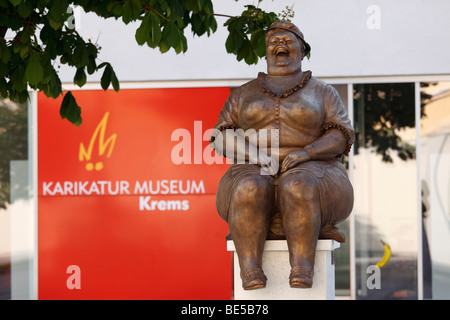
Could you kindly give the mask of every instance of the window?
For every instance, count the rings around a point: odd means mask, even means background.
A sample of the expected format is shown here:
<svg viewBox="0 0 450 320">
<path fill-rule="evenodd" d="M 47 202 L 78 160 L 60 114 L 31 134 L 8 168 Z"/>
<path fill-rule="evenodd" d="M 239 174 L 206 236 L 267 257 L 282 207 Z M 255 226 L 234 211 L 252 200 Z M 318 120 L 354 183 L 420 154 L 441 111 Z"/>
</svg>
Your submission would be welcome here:
<svg viewBox="0 0 450 320">
<path fill-rule="evenodd" d="M 355 199 L 354 209 L 355 233 L 355 294 L 357 299 L 417 299 L 417 204 L 415 142 L 415 83 L 380 83 L 378 84 L 359 84 L 354 86 L 354 122 L 356 137 L 353 160 Z M 385 265 L 374 268 L 384 255 L 390 252 L 391 256 Z"/>
<path fill-rule="evenodd" d="M 450 249 L 449 245 L 450 241 L 450 82 L 423 82 L 420 84 L 421 90 L 421 107 L 423 115 L 421 119 L 421 134 L 420 138 L 421 148 L 420 166 L 421 176 L 422 206 L 423 232 L 422 237 L 423 261 L 423 291 L 424 299 L 450 299 Z"/>
<path fill-rule="evenodd" d="M 350 220 L 348 217 L 345 221 L 341 222 L 338 226 L 346 235 L 347 240 L 345 243 L 341 243 L 339 249 L 335 250 L 335 288 L 336 296 L 350 296 L 350 263 L 349 228 Z M 332 85 L 338 92 L 346 108 L 348 109 L 348 102 L 347 85 Z M 349 163 L 346 163 L 347 168 Z"/>
<path fill-rule="evenodd" d="M 33 297 L 32 290 L 33 277 L 32 272 L 33 259 L 34 234 L 32 220 L 34 213 L 31 189 L 32 184 L 31 179 L 32 166 L 30 152 L 29 108 L 27 103 L 21 104 L 5 99 L 0 99 L 0 226 L 0 299 L 29 299 Z"/>
</svg>

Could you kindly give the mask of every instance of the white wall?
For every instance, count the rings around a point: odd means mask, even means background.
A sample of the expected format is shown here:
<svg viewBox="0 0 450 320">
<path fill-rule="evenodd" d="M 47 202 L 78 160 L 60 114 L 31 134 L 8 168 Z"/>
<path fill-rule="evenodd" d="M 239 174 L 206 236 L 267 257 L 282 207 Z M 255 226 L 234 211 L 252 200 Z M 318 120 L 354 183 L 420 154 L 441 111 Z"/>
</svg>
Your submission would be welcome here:
<svg viewBox="0 0 450 320">
<path fill-rule="evenodd" d="M 304 32 L 306 40 L 312 45 L 311 60 L 304 63 L 304 69 L 311 69 L 316 77 L 327 77 L 393 75 L 450 74 L 450 21 L 449 17 L 450 1 L 446 0 L 290 0 L 264 0 L 260 6 L 268 11 L 281 12 L 285 7 L 294 4 L 295 17 L 293 21 Z M 194 38 L 188 36 L 188 53 L 177 55 L 172 50 L 164 55 L 146 46 L 138 46 L 133 36 L 138 24 L 126 25 L 113 19 L 101 19 L 92 14 L 82 14 L 79 18 L 79 32 L 85 37 L 90 36 L 102 46 L 101 60 L 112 62 L 120 81 L 198 80 L 245 79 L 254 78 L 259 71 L 265 71 L 266 67 L 264 59 L 257 66 L 248 66 L 243 62 L 238 62 L 234 55 L 226 54 L 225 43 L 227 31 L 223 24 L 227 18 L 216 17 L 219 26 L 217 32 L 210 37 Z M 257 4 L 256 0 L 239 1 L 229 0 L 213 0 L 215 12 L 233 15 L 239 14 L 245 4 Z M 62 67 L 61 72 L 62 82 L 72 82 L 75 70 Z M 88 82 L 99 81 L 101 74 L 88 76 Z"/>
</svg>

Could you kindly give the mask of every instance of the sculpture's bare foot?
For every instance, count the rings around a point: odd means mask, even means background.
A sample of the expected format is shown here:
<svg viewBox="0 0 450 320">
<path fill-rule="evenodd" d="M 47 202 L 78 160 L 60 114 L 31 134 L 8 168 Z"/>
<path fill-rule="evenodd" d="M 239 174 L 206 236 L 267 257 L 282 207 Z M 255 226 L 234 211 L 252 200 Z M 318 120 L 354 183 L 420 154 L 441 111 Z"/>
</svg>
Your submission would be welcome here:
<svg viewBox="0 0 450 320">
<path fill-rule="evenodd" d="M 241 274 L 242 281 L 242 285 L 244 290 L 252 290 L 256 289 L 265 288 L 266 284 L 267 278 L 261 268 L 256 268 L 248 271 L 243 275 Z"/>
<path fill-rule="evenodd" d="M 291 269 L 291 271 L 289 279 L 289 283 L 292 288 L 311 288 L 313 283 L 313 271 L 312 271 L 300 266 L 296 266 Z"/>
<path fill-rule="evenodd" d="M 341 230 L 335 226 L 327 226 L 320 230 L 319 239 L 331 239 L 336 241 L 340 243 L 344 243 L 346 241 L 346 237 L 344 233 Z"/>
</svg>

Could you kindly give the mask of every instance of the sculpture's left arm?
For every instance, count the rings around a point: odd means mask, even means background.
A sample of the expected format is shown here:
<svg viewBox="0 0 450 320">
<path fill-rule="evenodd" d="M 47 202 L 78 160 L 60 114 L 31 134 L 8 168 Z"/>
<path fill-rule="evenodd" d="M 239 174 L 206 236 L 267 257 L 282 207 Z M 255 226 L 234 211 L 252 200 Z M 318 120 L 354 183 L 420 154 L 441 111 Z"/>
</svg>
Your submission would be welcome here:
<svg viewBox="0 0 450 320">
<path fill-rule="evenodd" d="M 322 127 L 324 134 L 317 140 L 305 147 L 306 150 L 309 151 L 313 160 L 326 160 L 348 154 L 355 139 L 355 134 L 346 109 L 336 89 L 330 85 L 327 85 L 324 91 L 323 100 L 325 115 L 324 123 Z"/>
<path fill-rule="evenodd" d="M 297 164 L 312 160 L 330 160 L 348 154 L 355 139 L 355 134 L 346 109 L 338 93 L 334 87 L 327 85 L 324 90 L 323 103 L 325 114 L 324 121 L 322 126 L 323 134 L 318 139 L 301 149 L 295 151 L 288 155 L 282 163 L 281 170 L 283 172 Z"/>
</svg>

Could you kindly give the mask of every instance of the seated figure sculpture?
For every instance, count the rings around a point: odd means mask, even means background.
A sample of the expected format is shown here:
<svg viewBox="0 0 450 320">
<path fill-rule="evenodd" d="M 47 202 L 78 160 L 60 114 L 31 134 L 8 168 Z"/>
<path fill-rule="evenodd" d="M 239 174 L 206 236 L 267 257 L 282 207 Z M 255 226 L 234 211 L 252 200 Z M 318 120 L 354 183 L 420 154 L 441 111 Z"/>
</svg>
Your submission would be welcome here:
<svg viewBox="0 0 450 320">
<path fill-rule="evenodd" d="M 265 239 L 286 239 L 289 252 L 289 261 L 291 268 L 289 283 L 292 288 L 312 288 L 317 239 L 333 239 L 339 242 L 345 242 L 345 234 L 335 226 L 348 217 L 353 207 L 353 190 L 341 158 L 348 153 L 354 141 L 354 132 L 344 106 L 335 88 L 312 76 L 310 71 L 302 71 L 302 60 L 311 50 L 302 33 L 292 22 L 276 21 L 266 30 L 266 46 L 267 74 L 260 72 L 257 78 L 233 90 L 230 94 L 221 111 L 211 140 L 212 146 L 218 153 L 234 160 L 239 158 L 246 160 L 238 164 L 235 160 L 219 182 L 216 199 L 217 212 L 229 224 L 229 236 L 234 242 L 239 261 L 242 285 L 245 290 L 265 288 L 267 279 L 263 271 L 262 258 Z M 263 174 L 261 168 L 273 167 L 273 163 L 279 164 L 271 174 Z M 273 130 L 277 135 L 260 135 L 261 129 Z M 242 134 L 251 128 L 257 139 Z M 272 148 L 276 140 L 277 148 Z M 264 144 L 259 143 L 264 138 Z"/>
</svg>

